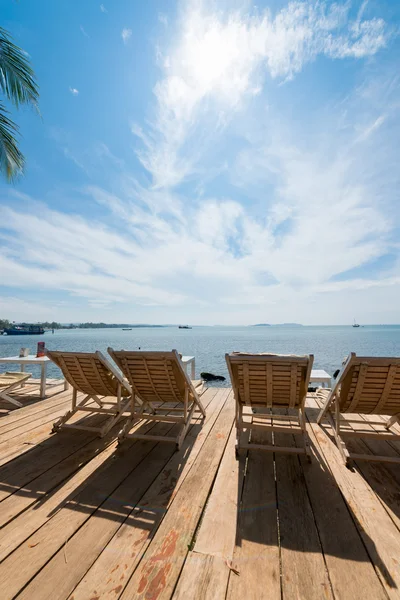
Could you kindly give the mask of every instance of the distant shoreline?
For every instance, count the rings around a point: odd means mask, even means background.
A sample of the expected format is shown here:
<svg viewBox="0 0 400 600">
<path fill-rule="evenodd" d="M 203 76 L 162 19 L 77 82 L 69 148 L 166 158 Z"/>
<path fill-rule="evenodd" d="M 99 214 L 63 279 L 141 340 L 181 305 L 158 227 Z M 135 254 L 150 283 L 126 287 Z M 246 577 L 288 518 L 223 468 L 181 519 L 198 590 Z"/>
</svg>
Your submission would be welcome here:
<svg viewBox="0 0 400 600">
<path fill-rule="evenodd" d="M 262 323 L 258 324 L 250 325 L 250 327 L 303 327 L 303 325 L 302 324 L 294 323 L 271 324 Z"/>
</svg>

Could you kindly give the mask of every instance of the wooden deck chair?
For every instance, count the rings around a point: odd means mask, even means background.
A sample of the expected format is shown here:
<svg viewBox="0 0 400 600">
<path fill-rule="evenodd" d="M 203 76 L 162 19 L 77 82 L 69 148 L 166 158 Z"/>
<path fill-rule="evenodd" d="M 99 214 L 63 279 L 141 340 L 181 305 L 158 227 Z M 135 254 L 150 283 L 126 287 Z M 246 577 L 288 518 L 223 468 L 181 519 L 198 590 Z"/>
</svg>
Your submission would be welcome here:
<svg viewBox="0 0 400 600">
<path fill-rule="evenodd" d="M 363 454 L 349 453 L 343 437 L 374 437 L 380 439 L 400 440 L 400 436 L 390 428 L 400 420 L 400 358 L 361 357 L 352 352 L 344 363 L 332 390 L 318 390 L 317 395 L 324 400 L 324 405 L 317 418 L 317 422 L 321 424 L 322 419 L 326 416 L 331 425 L 338 448 L 345 464 L 349 465 L 352 459 L 368 460 L 400 463 L 400 458 L 396 458 L 371 454 Z M 384 415 L 390 417 L 386 423 L 381 420 L 376 422 L 368 421 L 364 432 L 360 426 L 360 420 L 343 419 L 341 415 L 355 413 L 365 415 Z M 351 422 L 358 422 L 357 431 L 351 428 Z M 370 430 L 372 424 L 374 431 Z"/>
<path fill-rule="evenodd" d="M 128 438 L 152 440 L 175 443 L 178 450 L 180 448 L 190 425 L 191 419 L 197 409 L 204 418 L 206 413 L 198 395 L 199 389 L 195 389 L 194 385 L 185 371 L 176 350 L 168 352 L 151 351 L 147 352 L 139 351 L 118 351 L 108 348 L 108 352 L 127 378 L 132 388 L 131 405 L 131 416 L 119 435 L 119 441 Z M 130 431 L 138 420 L 151 420 L 159 422 L 168 422 L 182 424 L 178 436 L 158 436 L 149 434 L 145 435 Z M 171 402 L 178 407 L 170 407 Z"/>
<path fill-rule="evenodd" d="M 111 363 L 101 352 L 87 353 L 47 351 L 47 355 L 62 371 L 65 378 L 72 387 L 72 408 L 53 425 L 53 433 L 65 428 L 70 428 L 95 432 L 101 437 L 105 436 L 123 415 L 124 411 L 129 407 L 129 398 L 131 394 L 131 389 L 128 383 Z M 81 421 L 66 424 L 78 411 L 94 414 L 103 414 L 111 416 L 103 425 L 97 427 L 88 425 Z M 85 394 L 83 399 L 77 404 L 77 392 Z M 116 402 L 105 401 L 99 398 L 110 397 L 116 398 Z"/>
<path fill-rule="evenodd" d="M 313 355 L 300 356 L 265 354 L 250 354 L 235 352 L 225 355 L 230 375 L 236 403 L 236 411 L 235 418 L 237 433 L 236 457 L 242 448 L 302 454 L 306 454 L 309 461 L 311 456 L 306 429 L 304 407 L 313 360 Z M 293 447 L 282 447 L 270 444 L 259 444 L 242 441 L 244 431 L 250 432 L 257 429 L 261 429 L 276 432 L 302 435 L 304 444 L 303 448 Z M 273 414 L 274 409 L 294 409 L 298 416 Z"/>
<path fill-rule="evenodd" d="M 0 401 L 3 400 L 13 405 L 22 408 L 23 404 L 8 395 L 10 391 L 26 382 L 31 376 L 31 373 L 19 372 L 7 372 L 3 373 L 0 373 Z"/>
</svg>

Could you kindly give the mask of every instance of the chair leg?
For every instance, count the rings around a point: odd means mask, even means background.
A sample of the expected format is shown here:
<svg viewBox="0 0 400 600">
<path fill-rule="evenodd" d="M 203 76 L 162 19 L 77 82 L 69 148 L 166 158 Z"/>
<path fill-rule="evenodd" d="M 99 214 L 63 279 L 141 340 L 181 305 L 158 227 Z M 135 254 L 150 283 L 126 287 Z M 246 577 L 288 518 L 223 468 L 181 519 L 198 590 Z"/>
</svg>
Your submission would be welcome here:
<svg viewBox="0 0 400 600">
<path fill-rule="evenodd" d="M 327 417 L 329 413 L 329 411 L 335 398 L 335 396 L 331 391 L 325 401 L 323 407 L 320 411 L 317 418 L 317 424 L 319 424 L 320 425 L 322 421 L 325 416 Z"/>
<path fill-rule="evenodd" d="M 72 408 L 68 411 L 56 421 L 54 423 L 52 429 L 52 433 L 58 432 L 67 421 L 75 414 L 79 412 L 79 408 L 83 406 L 91 399 L 95 400 L 99 405 L 103 406 L 100 400 L 96 400 L 96 397 L 88 395 L 77 405 L 76 403 L 77 391 L 74 387 L 72 398 Z M 99 437 L 102 437 L 101 432 Z"/>
<path fill-rule="evenodd" d="M 302 410 L 300 407 L 299 412 L 299 423 L 302 430 L 302 435 L 303 439 L 304 449 L 307 459 L 308 462 L 311 463 L 311 450 L 309 442 L 308 434 L 307 434 L 305 417 L 304 408 Z"/>
<path fill-rule="evenodd" d="M 337 446 L 345 466 L 350 466 L 351 460 L 350 455 L 348 451 L 345 443 L 343 439 L 340 434 L 340 414 L 337 401 L 335 404 L 336 419 L 334 419 L 331 412 L 327 412 L 326 416 L 333 430 L 334 435 Z"/>
<path fill-rule="evenodd" d="M 125 424 L 118 434 L 118 446 L 120 446 L 126 438 L 133 425 L 134 421 L 134 418 L 128 418 Z"/>
<path fill-rule="evenodd" d="M 180 449 L 185 438 L 192 419 L 194 413 L 197 405 L 195 401 L 194 400 L 191 408 L 186 418 L 186 422 L 184 423 L 181 431 L 178 436 L 177 441 L 177 450 L 181 450 Z"/>
<path fill-rule="evenodd" d="M 52 427 L 52 433 L 55 433 L 59 431 L 64 423 L 66 423 L 77 411 L 77 409 L 73 409 L 75 410 L 70 410 L 68 411 L 61 417 L 56 421 L 54 423 Z"/>
<path fill-rule="evenodd" d="M 242 405 L 237 402 L 236 409 L 236 440 L 235 453 L 236 459 L 239 459 L 239 454 L 241 446 L 240 446 L 242 430 L 242 418 L 243 410 Z"/>
<path fill-rule="evenodd" d="M 102 438 L 106 435 L 123 416 L 124 409 L 124 405 L 120 406 L 120 408 L 116 415 L 108 420 L 101 430 L 99 435 Z"/>
<path fill-rule="evenodd" d="M 22 407 L 23 405 L 23 404 L 9 396 L 7 393 L 4 392 L 0 394 L 0 400 L 3 400 L 8 402 L 17 407 Z"/>
<path fill-rule="evenodd" d="M 195 398 L 195 401 L 194 401 L 201 413 L 204 419 L 206 416 L 206 412 L 203 405 L 200 400 L 199 398 Z"/>
<path fill-rule="evenodd" d="M 98 404 L 98 405 L 101 409 L 103 406 L 103 404 L 99 398 L 95 395 L 91 396 L 91 399 Z"/>
</svg>

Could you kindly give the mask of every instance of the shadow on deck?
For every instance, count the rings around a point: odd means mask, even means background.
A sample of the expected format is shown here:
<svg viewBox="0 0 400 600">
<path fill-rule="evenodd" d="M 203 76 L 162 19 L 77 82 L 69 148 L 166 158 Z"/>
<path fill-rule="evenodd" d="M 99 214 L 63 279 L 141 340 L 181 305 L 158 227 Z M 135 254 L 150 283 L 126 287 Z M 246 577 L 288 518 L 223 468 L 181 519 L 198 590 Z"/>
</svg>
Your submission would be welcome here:
<svg viewBox="0 0 400 600">
<path fill-rule="evenodd" d="M 352 472 L 343 465 L 329 431 L 316 425 L 318 407 L 312 394 L 307 407 L 308 427 L 313 455 L 311 465 L 301 456 L 250 451 L 235 460 L 234 402 L 230 388 L 209 388 L 203 398 L 208 413 L 204 423 L 194 420 L 180 452 L 173 445 L 130 439 L 117 449 L 115 439 L 121 423 L 101 440 L 88 433 L 69 430 L 51 436 L 51 423 L 69 407 L 70 395 L 66 391 L 47 401 L 39 411 L 37 403 L 0 419 L 0 523 L 3 527 L 0 543 L 0 583 L 4 598 L 72 599 L 129 598 L 353 598 L 373 599 L 399 596 L 400 576 L 397 562 L 400 556 L 400 466 L 359 462 Z M 400 454 L 400 446 L 377 440 L 367 442 L 371 453 L 391 452 Z M 175 425 L 146 423 L 139 428 L 160 435 L 170 434 Z M 272 442 L 281 444 L 280 435 L 296 444 L 296 437 L 278 433 Z M 89 417 L 93 422 L 105 417 Z"/>
</svg>

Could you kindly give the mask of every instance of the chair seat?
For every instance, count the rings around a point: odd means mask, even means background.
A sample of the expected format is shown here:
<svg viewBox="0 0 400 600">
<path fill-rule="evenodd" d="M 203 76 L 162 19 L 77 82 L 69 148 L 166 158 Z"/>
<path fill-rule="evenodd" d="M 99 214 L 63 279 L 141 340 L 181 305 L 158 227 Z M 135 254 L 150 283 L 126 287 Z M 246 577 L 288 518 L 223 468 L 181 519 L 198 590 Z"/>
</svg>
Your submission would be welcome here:
<svg viewBox="0 0 400 600">
<path fill-rule="evenodd" d="M 16 383 L 21 382 L 31 377 L 31 373 L 21 372 L 6 372 L 0 375 L 0 387 L 4 388 Z"/>
</svg>

